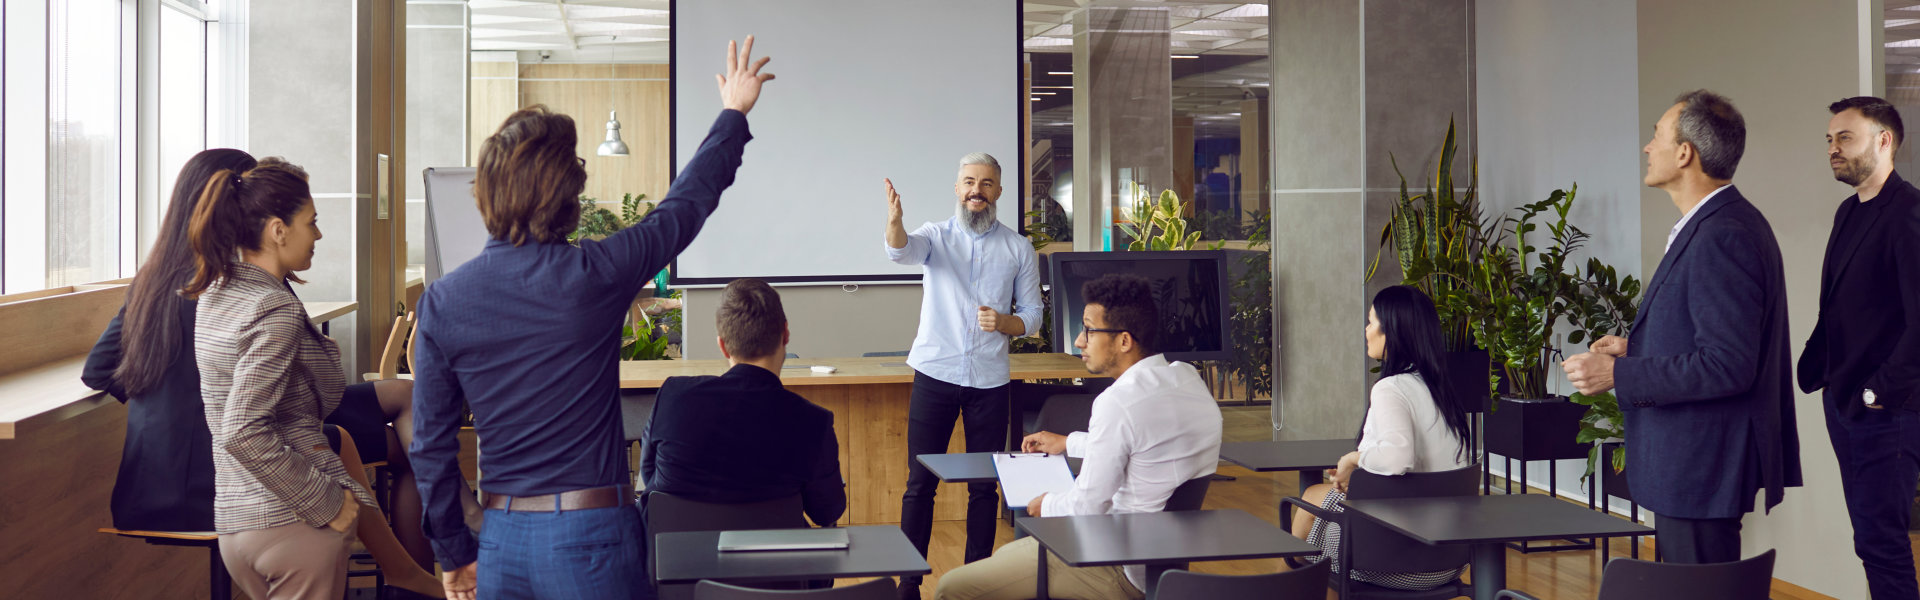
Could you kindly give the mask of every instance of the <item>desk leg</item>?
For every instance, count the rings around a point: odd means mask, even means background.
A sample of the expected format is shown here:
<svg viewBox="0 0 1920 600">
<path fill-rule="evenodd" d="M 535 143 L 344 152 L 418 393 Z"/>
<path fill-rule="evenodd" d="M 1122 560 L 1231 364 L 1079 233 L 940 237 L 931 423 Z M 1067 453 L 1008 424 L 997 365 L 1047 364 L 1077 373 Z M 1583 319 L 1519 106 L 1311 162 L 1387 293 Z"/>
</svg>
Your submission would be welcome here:
<svg viewBox="0 0 1920 600">
<path fill-rule="evenodd" d="M 1471 575 L 1475 600 L 1493 600 L 1499 591 L 1506 587 L 1505 544 L 1501 543 L 1474 544 L 1471 561 Z"/>
<path fill-rule="evenodd" d="M 1050 551 L 1044 544 L 1038 544 L 1038 567 L 1035 600 L 1050 600 L 1048 590 L 1049 586 L 1048 577 L 1048 555 Z"/>
<path fill-rule="evenodd" d="M 1172 565 L 1160 564 L 1158 565 L 1150 564 L 1146 566 L 1144 600 L 1156 600 L 1158 582 L 1163 574 L 1172 568 Z"/>
</svg>

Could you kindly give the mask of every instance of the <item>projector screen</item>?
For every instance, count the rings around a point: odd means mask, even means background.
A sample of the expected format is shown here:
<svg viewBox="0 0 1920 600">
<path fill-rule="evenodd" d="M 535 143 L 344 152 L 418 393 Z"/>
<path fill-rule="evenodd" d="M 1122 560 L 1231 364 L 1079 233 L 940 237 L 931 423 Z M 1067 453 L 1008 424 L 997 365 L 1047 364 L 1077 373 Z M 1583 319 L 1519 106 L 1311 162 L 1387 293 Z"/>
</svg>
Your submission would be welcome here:
<svg viewBox="0 0 1920 600">
<path fill-rule="evenodd" d="M 752 136 L 734 183 L 693 244 L 672 264 L 674 285 L 713 285 L 748 276 L 775 282 L 839 283 L 919 280 L 920 267 L 892 264 L 884 254 L 886 211 L 883 178 L 891 178 L 902 197 L 906 230 L 953 217 L 957 202 L 953 190 L 961 157 L 970 152 L 989 152 L 1002 164 L 1004 191 L 996 206 L 1001 223 L 1017 228 L 1025 179 L 1020 127 L 1025 98 L 1021 93 L 1019 0 L 695 0 L 672 5 L 673 167 L 676 176 L 700 145 L 721 107 L 714 75 L 723 71 L 726 42 L 755 35 L 754 55 L 773 57 L 764 71 L 776 74 L 749 115 Z"/>
</svg>

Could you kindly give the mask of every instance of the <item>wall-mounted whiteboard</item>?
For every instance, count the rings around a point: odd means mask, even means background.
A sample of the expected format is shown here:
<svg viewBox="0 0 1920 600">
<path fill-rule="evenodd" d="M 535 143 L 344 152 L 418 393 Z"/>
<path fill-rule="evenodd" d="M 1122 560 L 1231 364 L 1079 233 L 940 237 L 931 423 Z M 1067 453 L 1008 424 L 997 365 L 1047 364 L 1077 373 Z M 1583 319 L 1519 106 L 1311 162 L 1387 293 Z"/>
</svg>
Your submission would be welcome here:
<svg viewBox="0 0 1920 600">
<path fill-rule="evenodd" d="M 673 151 L 676 176 L 700 145 L 721 107 L 714 76 L 724 70 L 726 42 L 756 36 L 754 55 L 774 58 L 765 69 L 779 77 L 768 83 L 748 119 L 753 134 L 736 179 L 694 243 L 673 263 L 674 284 L 719 284 L 745 276 L 777 282 L 858 282 L 920 279 L 920 268 L 889 263 L 883 250 L 887 206 L 881 179 L 890 177 L 903 197 L 906 229 L 953 217 L 957 201 L 953 192 L 960 158 L 970 152 L 989 152 L 1001 162 L 1005 189 L 996 207 L 1001 223 L 1018 228 L 1018 206 L 1025 183 L 1020 126 L 1025 99 L 1020 90 L 1020 5 L 1018 0 L 691 0 L 672 5 Z"/>
</svg>

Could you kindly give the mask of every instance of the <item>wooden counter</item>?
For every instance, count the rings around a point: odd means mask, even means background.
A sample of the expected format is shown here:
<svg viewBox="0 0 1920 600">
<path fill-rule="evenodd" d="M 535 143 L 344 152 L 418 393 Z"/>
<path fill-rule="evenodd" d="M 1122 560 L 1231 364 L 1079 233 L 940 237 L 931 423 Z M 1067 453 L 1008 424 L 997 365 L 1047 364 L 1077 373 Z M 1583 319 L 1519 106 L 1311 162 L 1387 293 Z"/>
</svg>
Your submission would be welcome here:
<svg viewBox="0 0 1920 600">
<path fill-rule="evenodd" d="M 787 359 L 788 366 L 828 365 L 838 369 L 834 374 L 817 374 L 806 368 L 783 368 L 782 381 L 790 390 L 833 412 L 843 477 L 848 485 L 848 507 L 843 525 L 898 523 L 909 463 L 906 444 L 909 402 L 914 371 L 904 365 L 905 356 L 864 358 Z M 630 361 L 621 363 L 620 384 L 623 388 L 657 388 L 668 376 L 719 375 L 729 368 L 726 360 L 678 360 L 674 361 Z M 1075 378 L 1088 376 L 1081 359 L 1064 354 L 1015 354 L 1010 357 L 1012 380 Z M 966 488 L 961 484 L 941 484 L 936 499 L 935 520 L 964 520 Z M 964 452 L 962 427 L 956 426 L 947 451 Z"/>
</svg>

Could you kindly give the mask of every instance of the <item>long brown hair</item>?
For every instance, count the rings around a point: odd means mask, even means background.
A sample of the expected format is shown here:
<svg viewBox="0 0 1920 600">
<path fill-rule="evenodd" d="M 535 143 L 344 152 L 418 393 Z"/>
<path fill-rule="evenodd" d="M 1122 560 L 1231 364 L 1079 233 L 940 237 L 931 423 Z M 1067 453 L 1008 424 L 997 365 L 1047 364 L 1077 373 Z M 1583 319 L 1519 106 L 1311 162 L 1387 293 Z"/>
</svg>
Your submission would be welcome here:
<svg viewBox="0 0 1920 600">
<path fill-rule="evenodd" d="M 196 273 L 180 293 L 187 298 L 194 300 L 217 280 L 231 276 L 241 250 L 253 251 L 261 249 L 261 228 L 276 217 L 291 226 L 295 215 L 312 202 L 305 170 L 276 157 L 259 160 L 258 166 L 243 172 L 224 170 L 215 173 L 206 183 L 189 225 L 188 238 L 196 259 Z M 289 272 L 287 280 L 303 282 Z"/>
<path fill-rule="evenodd" d="M 575 153 L 577 137 L 574 121 L 566 115 L 549 111 L 545 106 L 536 104 L 517 111 L 508 117 L 497 132 L 484 141 L 478 159 L 472 193 L 491 237 L 519 246 L 529 241 L 537 243 L 561 242 L 578 227 L 581 209 L 578 197 L 588 176 Z"/>
<path fill-rule="evenodd" d="M 151 389 L 157 384 L 178 353 L 185 328 L 180 317 L 181 304 L 188 301 L 176 293 L 194 273 L 194 257 L 187 241 L 188 225 L 205 184 L 214 173 L 221 171 L 247 171 L 256 165 L 255 159 L 244 151 L 221 148 L 203 151 L 190 158 L 180 171 L 154 245 L 130 284 L 122 321 L 122 358 L 114 373 L 114 379 L 131 397 Z"/>
</svg>

